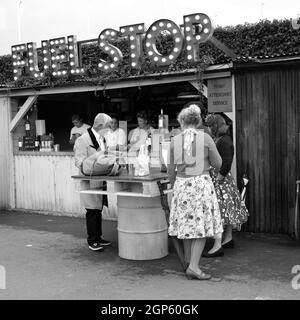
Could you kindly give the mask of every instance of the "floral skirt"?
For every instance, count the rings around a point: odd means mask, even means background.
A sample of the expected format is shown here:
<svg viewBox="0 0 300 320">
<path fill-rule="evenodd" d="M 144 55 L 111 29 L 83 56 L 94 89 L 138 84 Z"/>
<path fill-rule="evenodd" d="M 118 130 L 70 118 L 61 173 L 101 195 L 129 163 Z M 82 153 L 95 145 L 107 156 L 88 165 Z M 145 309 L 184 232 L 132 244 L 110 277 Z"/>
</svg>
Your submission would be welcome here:
<svg viewBox="0 0 300 320">
<path fill-rule="evenodd" d="M 246 222 L 248 219 L 249 214 L 244 202 L 241 198 L 241 196 L 236 184 L 231 174 L 232 173 L 228 173 L 222 182 L 218 182 L 216 178 L 218 173 L 214 168 L 210 168 L 210 173 L 212 180 L 214 184 L 220 209 L 221 215 L 225 225 L 231 225 L 236 229 L 240 230 L 242 224 Z"/>
<path fill-rule="evenodd" d="M 174 186 L 170 212 L 169 235 L 171 236 L 175 236 L 180 239 L 190 239 L 212 237 L 223 232 L 223 226 L 215 190 L 211 179 L 209 175 L 204 175 L 195 177 L 183 178 L 177 177 Z"/>
</svg>

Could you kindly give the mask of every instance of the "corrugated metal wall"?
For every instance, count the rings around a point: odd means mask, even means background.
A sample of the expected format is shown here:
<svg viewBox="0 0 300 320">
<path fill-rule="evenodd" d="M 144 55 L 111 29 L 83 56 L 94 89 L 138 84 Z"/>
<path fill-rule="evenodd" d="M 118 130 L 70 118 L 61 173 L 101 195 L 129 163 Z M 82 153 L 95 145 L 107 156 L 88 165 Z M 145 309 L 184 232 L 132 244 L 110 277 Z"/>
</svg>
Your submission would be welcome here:
<svg viewBox="0 0 300 320">
<path fill-rule="evenodd" d="M 40 211 L 59 212 L 76 216 L 80 215 L 82 211 L 79 200 L 79 195 L 76 191 L 75 183 L 71 176 L 79 173 L 78 170 L 74 165 L 74 158 L 71 156 L 53 156 L 15 155 L 16 203 L 16 208 L 21 209 L 27 209 Z"/>
<path fill-rule="evenodd" d="M 9 128 L 10 116 L 9 99 L 7 98 L 0 97 L 0 209 L 5 209 L 9 208 L 10 198 L 10 166 L 9 168 L 10 162 L 9 158 L 10 156 L 10 139 Z"/>
<path fill-rule="evenodd" d="M 80 197 L 78 192 L 81 188 L 78 180 L 73 180 L 70 176 L 78 174 L 78 170 L 74 164 L 74 155 L 45 155 L 32 153 L 31 155 L 23 155 L 19 154 L 14 156 L 15 167 L 16 209 L 36 211 L 43 211 L 49 214 L 60 214 L 66 216 L 75 216 L 80 217 L 84 216 L 85 211 L 80 204 Z M 109 210 L 105 206 L 102 213 L 103 219 L 112 220 L 116 220 L 117 213 L 116 210 L 116 196 L 108 195 Z"/>
<path fill-rule="evenodd" d="M 292 234 L 293 230 L 293 225 L 295 201 L 295 180 L 300 178 L 299 149 L 298 133 L 300 132 L 300 66 L 288 67 L 278 66 L 275 68 L 259 68 L 243 70 L 239 69 L 235 75 L 236 97 L 237 147 L 237 160 L 238 182 L 240 182 L 245 171 L 248 175 L 250 180 L 247 195 L 247 204 L 251 215 L 244 230 L 255 232 L 284 233 Z"/>
</svg>

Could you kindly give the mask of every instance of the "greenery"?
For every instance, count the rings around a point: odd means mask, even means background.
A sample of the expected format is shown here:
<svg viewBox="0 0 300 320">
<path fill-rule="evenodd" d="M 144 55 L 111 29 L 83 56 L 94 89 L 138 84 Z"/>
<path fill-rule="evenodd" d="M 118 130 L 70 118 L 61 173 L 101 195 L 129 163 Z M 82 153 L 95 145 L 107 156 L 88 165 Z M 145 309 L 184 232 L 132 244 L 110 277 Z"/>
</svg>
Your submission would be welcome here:
<svg viewBox="0 0 300 320">
<path fill-rule="evenodd" d="M 16 82 L 13 82 L 13 73 L 12 58 L 10 55 L 0 56 L 0 84 L 6 86 L 17 87 L 55 86 L 63 84 L 71 84 L 81 82 L 87 83 L 93 85 L 104 85 L 109 82 L 121 80 L 130 77 L 145 77 L 151 74 L 159 74 L 163 72 L 171 72 L 182 71 L 194 68 L 198 70 L 200 76 L 204 69 L 211 64 L 222 64 L 230 61 L 231 59 L 209 42 L 199 45 L 201 61 L 197 63 L 191 63 L 185 59 L 186 53 L 184 49 L 176 61 L 167 67 L 158 67 L 152 64 L 147 56 L 141 56 L 141 67 L 137 70 L 130 68 L 129 45 L 127 39 L 120 39 L 113 43 L 122 51 L 124 58 L 122 64 L 111 73 L 104 73 L 98 70 L 99 59 L 106 59 L 106 55 L 99 48 L 96 43 L 87 44 L 82 46 L 82 60 L 86 71 L 84 75 L 69 75 L 59 79 L 53 77 L 50 71 L 45 73 L 46 77 L 42 80 L 25 77 Z M 240 57 L 246 58 L 253 57 L 257 58 L 290 55 L 296 55 L 300 53 L 300 31 L 292 29 L 291 20 L 264 20 L 254 24 L 245 24 L 241 25 L 216 28 L 214 36 L 232 50 Z M 173 46 L 173 39 L 167 34 L 161 36 L 157 41 L 157 47 L 159 52 L 167 54 Z M 43 68 L 42 56 L 39 50 L 39 66 Z"/>
</svg>

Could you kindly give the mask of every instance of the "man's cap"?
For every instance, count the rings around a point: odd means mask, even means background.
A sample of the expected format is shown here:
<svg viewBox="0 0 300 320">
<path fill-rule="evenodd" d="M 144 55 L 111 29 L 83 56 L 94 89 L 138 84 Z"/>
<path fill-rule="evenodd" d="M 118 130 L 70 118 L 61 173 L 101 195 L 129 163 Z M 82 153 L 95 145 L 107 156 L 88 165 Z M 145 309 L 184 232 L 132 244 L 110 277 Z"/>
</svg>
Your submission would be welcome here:
<svg viewBox="0 0 300 320">
<path fill-rule="evenodd" d="M 97 126 L 105 124 L 112 121 L 111 117 L 108 115 L 104 113 L 98 113 L 95 118 L 94 121 L 94 122 L 93 126 Z"/>
</svg>

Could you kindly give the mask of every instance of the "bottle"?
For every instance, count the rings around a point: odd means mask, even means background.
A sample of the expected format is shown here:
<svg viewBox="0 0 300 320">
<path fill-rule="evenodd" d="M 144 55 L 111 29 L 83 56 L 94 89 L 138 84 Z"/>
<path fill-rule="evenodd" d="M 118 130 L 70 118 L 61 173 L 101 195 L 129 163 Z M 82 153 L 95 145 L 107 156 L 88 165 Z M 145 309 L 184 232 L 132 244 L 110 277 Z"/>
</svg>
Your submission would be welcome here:
<svg viewBox="0 0 300 320">
<path fill-rule="evenodd" d="M 49 133 L 49 149 L 52 150 L 54 149 L 54 137 L 52 133 Z"/>
<path fill-rule="evenodd" d="M 35 151 L 39 151 L 40 149 L 40 143 L 39 138 L 37 135 L 35 138 Z"/>
<path fill-rule="evenodd" d="M 26 136 L 30 136 L 31 126 L 30 122 L 28 118 L 28 114 L 26 117 L 25 126 L 25 128 Z"/>
<path fill-rule="evenodd" d="M 18 145 L 19 151 L 22 151 L 23 149 L 23 137 L 19 137 L 18 141 Z"/>
<path fill-rule="evenodd" d="M 158 122 L 158 127 L 159 129 L 163 129 L 164 127 L 164 120 L 163 109 L 161 109 L 161 114 L 159 115 Z"/>
<path fill-rule="evenodd" d="M 148 153 L 150 157 L 152 146 L 152 135 L 150 130 L 149 130 L 147 139 L 146 144 L 147 144 L 148 152 Z"/>
</svg>

